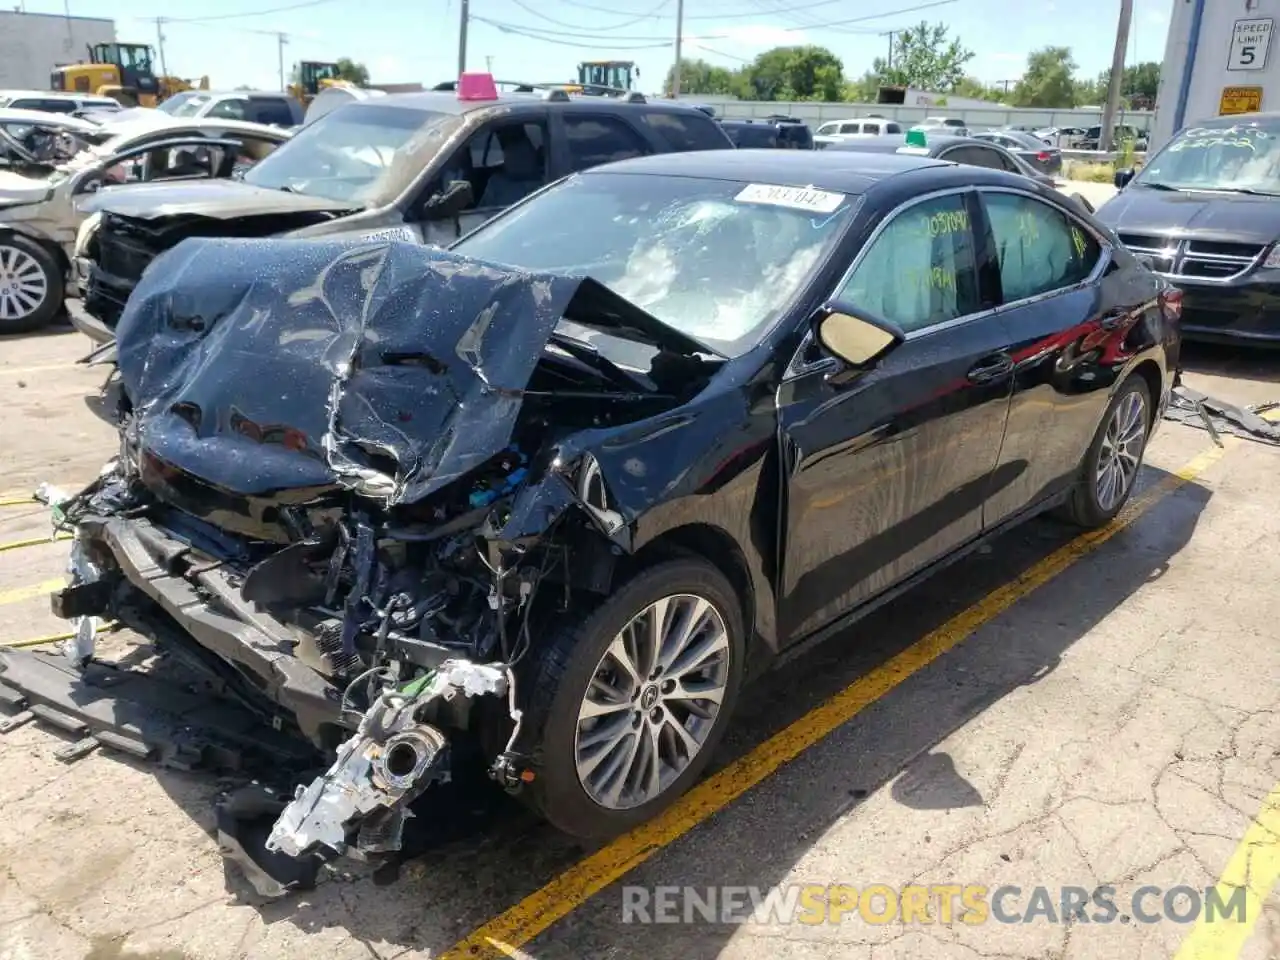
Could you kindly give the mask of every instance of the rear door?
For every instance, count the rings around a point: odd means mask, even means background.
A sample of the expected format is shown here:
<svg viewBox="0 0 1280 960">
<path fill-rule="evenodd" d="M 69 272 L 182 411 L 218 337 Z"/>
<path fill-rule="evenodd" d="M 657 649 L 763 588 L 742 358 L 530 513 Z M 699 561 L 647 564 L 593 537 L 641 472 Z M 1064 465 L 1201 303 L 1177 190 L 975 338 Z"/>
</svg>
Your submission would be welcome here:
<svg viewBox="0 0 1280 960">
<path fill-rule="evenodd" d="M 1004 326 L 991 315 L 992 266 L 980 264 L 971 224 L 977 208 L 976 194 L 967 189 L 920 198 L 890 214 L 833 292 L 832 300 L 898 325 L 906 340 L 872 369 L 847 380 L 820 351 L 802 346 L 778 391 L 786 523 L 780 593 L 780 634 L 794 641 L 806 636 L 981 534 L 985 503 L 999 455 L 1012 384 Z"/>
<path fill-rule="evenodd" d="M 996 312 L 1010 332 L 1009 351 L 1015 362 L 1012 401 L 998 469 L 1008 477 L 988 501 L 985 526 L 992 527 L 1071 483 L 1107 404 L 1113 367 L 1123 362 L 1123 338 L 1140 316 L 1146 295 L 1109 268 L 1112 259 L 1105 239 L 1066 209 L 1037 196 L 1003 188 L 981 188 L 984 230 L 999 272 L 1001 306 Z"/>
</svg>

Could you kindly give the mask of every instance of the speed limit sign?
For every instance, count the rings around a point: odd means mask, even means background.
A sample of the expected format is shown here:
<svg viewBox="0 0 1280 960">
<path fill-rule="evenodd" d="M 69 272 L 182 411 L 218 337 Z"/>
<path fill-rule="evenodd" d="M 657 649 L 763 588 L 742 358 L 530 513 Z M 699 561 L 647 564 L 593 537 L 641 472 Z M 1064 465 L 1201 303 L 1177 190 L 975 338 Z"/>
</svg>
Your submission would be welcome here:
<svg viewBox="0 0 1280 960">
<path fill-rule="evenodd" d="M 1236 20 L 1234 25 L 1227 69 L 1232 71 L 1261 70 L 1265 68 L 1269 47 L 1269 43 L 1274 21 L 1270 18 Z"/>
</svg>

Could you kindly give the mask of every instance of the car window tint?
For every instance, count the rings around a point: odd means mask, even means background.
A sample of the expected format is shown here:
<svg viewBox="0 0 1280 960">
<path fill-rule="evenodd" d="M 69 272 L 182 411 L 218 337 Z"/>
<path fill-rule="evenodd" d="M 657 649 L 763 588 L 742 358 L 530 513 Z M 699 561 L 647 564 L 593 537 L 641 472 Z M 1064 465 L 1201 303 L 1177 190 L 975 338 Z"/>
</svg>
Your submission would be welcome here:
<svg viewBox="0 0 1280 960">
<path fill-rule="evenodd" d="M 219 101 L 212 105 L 206 114 L 209 118 L 246 119 L 246 110 L 247 100 L 236 98 L 232 98 Z"/>
<path fill-rule="evenodd" d="M 964 164 L 999 170 L 1004 170 L 1005 166 L 1001 155 L 996 151 L 980 146 L 974 145 L 958 148 L 945 154 L 944 159 L 951 160 Z"/>
<path fill-rule="evenodd" d="M 857 134 L 861 132 L 861 125 L 857 123 L 845 123 L 840 126 L 839 131 L 842 134 Z"/>
<path fill-rule="evenodd" d="M 258 123 L 288 127 L 293 125 L 293 116 L 286 101 L 278 98 L 257 98 L 250 101 L 250 114 L 249 119 Z"/>
<path fill-rule="evenodd" d="M 851 276 L 836 297 L 899 325 L 905 331 L 916 330 L 978 311 L 979 297 L 975 253 L 968 215 L 960 195 L 950 195 L 917 204 L 897 215 L 873 241 Z"/>
<path fill-rule="evenodd" d="M 615 117 L 570 115 L 566 113 L 563 118 L 568 143 L 571 170 L 578 171 L 603 164 L 646 154 L 651 152 L 644 140 L 626 123 Z"/>
<path fill-rule="evenodd" d="M 673 151 L 678 152 L 714 149 L 728 149 L 730 144 L 715 121 L 701 113 L 682 113 L 671 111 L 648 110 L 641 114 L 644 124 Z"/>
<path fill-rule="evenodd" d="M 1101 255 L 1100 246 L 1090 233 L 1061 212 L 1042 201 L 1014 194 L 984 193 L 984 201 L 997 253 L 1004 299 L 1006 303 L 1071 286 L 1085 279 L 1093 270 Z"/>
</svg>

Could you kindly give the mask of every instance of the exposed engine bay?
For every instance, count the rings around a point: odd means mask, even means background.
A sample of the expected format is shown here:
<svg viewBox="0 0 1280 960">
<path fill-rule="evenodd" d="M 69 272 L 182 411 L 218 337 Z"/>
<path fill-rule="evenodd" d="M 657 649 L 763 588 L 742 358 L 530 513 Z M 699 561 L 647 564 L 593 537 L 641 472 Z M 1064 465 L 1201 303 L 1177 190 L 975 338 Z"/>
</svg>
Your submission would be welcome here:
<svg viewBox="0 0 1280 960">
<path fill-rule="evenodd" d="M 399 851 L 410 806 L 432 785 L 450 778 L 450 752 L 460 737 L 482 745 L 491 778 L 513 793 L 537 776 L 536 731 L 526 727 L 523 667 L 538 656 L 540 635 L 572 612 L 578 597 L 608 592 L 612 568 L 631 551 L 631 524 L 662 490 L 631 486 L 599 449 L 623 430 L 671 430 L 659 421 L 701 389 L 721 359 L 591 280 L 524 273 L 409 244 L 193 239 L 164 254 L 142 279 L 121 320 L 117 341 L 120 454 L 87 489 L 53 503 L 58 527 L 72 534 L 72 585 L 54 597 L 54 610 L 77 625 L 63 653 L 81 671 L 92 664 L 97 629 L 106 619 L 131 627 L 212 680 L 219 693 L 260 717 L 262 727 L 306 741 L 329 766 L 282 802 L 261 853 L 225 841 L 261 893 L 280 896 L 292 884 L 263 865 L 281 857 L 318 863 L 337 854 L 373 861 Z"/>
</svg>

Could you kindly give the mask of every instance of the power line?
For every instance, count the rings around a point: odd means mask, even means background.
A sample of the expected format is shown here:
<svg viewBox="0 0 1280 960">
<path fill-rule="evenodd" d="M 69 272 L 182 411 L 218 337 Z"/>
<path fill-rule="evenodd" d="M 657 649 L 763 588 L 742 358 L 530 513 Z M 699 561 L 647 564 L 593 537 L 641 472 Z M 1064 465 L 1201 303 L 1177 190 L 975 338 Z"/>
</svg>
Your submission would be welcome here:
<svg viewBox="0 0 1280 960">
<path fill-rule="evenodd" d="M 671 0 L 663 0 L 659 5 L 649 12 L 622 23 L 599 27 L 603 30 L 612 30 L 625 28 L 655 17 L 661 10 L 670 5 Z M 555 19 L 539 11 L 520 0 L 510 0 L 515 6 L 540 19 L 557 26 L 572 28 L 581 25 Z"/>
<path fill-rule="evenodd" d="M 183 18 L 165 18 L 166 22 L 177 23 L 189 23 L 198 24 L 235 19 L 240 19 L 294 11 L 336 2 L 338 0 L 302 0 L 304 1 L 281 6 L 252 11 L 203 17 Z"/>
<path fill-rule="evenodd" d="M 557 38 L 594 40 L 599 42 L 610 43 L 616 40 L 626 42 L 653 42 L 662 41 L 671 42 L 670 38 L 657 36 L 630 36 L 614 37 L 606 34 L 551 30 L 520 24 L 515 24 L 478 17 L 472 17 L 504 31 L 525 35 L 533 39 L 550 40 Z M 932 1 L 890 11 L 810 25 L 804 27 L 778 28 L 780 33 L 794 33 L 864 22 L 952 4 L 959 0 L 930 0 Z M 686 38 L 692 42 L 707 40 L 730 40 L 734 38 L 733 34 L 719 33 Z"/>
<path fill-rule="evenodd" d="M 483 17 L 472 15 L 469 19 L 493 27 L 501 32 L 555 45 L 581 49 L 596 48 L 603 42 L 608 42 L 611 50 L 629 51 L 671 48 L 673 40 L 669 38 L 664 40 L 636 45 L 618 45 L 611 42 L 610 38 L 596 38 L 590 42 L 575 42 L 556 39 L 529 32 L 525 29 L 505 24 Z"/>
</svg>

